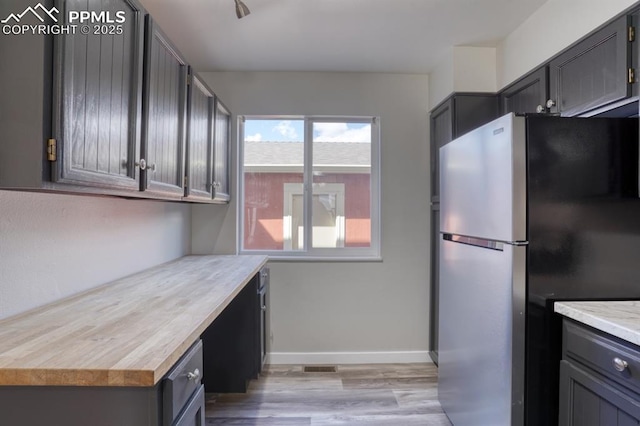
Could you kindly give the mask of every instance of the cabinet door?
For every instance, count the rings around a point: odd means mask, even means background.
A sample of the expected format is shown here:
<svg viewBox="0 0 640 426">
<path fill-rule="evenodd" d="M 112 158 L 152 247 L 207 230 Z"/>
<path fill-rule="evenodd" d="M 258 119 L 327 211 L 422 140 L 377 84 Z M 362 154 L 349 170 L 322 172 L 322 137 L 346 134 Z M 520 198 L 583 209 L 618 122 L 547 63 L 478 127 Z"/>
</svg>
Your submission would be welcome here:
<svg viewBox="0 0 640 426">
<path fill-rule="evenodd" d="M 631 18 L 624 16 L 598 31 L 552 60 L 549 65 L 550 69 L 550 89 L 551 99 L 555 104 L 550 110 L 565 116 L 572 116 L 579 115 L 594 109 L 623 100 L 631 95 L 631 83 L 629 82 L 630 54 L 631 44 L 628 40 L 628 31 Z"/>
<path fill-rule="evenodd" d="M 640 404 L 638 395 L 631 392 L 621 387 L 614 386 L 585 368 L 579 367 L 570 362 L 563 360 L 560 367 L 560 405 L 559 426 L 636 426 L 640 424 Z"/>
<path fill-rule="evenodd" d="M 215 102 L 214 95 L 197 75 L 193 74 L 189 88 L 189 102 L 187 144 L 187 183 L 185 189 L 185 195 L 188 199 L 210 201 L 213 197 L 213 131 L 214 106 Z"/>
<path fill-rule="evenodd" d="M 205 426 L 205 398 L 204 385 L 201 385 L 198 390 L 187 405 L 183 412 L 173 424 L 172 426 Z"/>
<path fill-rule="evenodd" d="M 64 26 L 70 11 L 108 12 L 113 16 L 123 16 L 123 22 L 113 26 L 113 34 L 94 34 L 92 24 L 90 34 L 85 35 L 79 32 L 54 37 L 54 95 L 53 122 L 54 134 L 57 141 L 57 162 L 52 169 L 52 179 L 57 182 L 112 188 L 126 188 L 137 190 L 139 186 L 139 176 L 134 164 L 139 153 L 140 137 L 139 118 L 141 114 L 142 74 L 142 58 L 144 34 L 144 9 L 134 0 L 104 0 L 88 2 L 84 0 L 61 0 L 55 3 Z"/>
<path fill-rule="evenodd" d="M 143 105 L 142 151 L 139 166 L 142 173 L 142 182 L 141 189 L 159 196 L 169 198 L 181 198 L 184 194 L 184 148 L 186 124 L 187 67 L 186 62 L 149 16 L 147 16 L 147 29 L 145 37 L 145 76 L 144 80 L 145 95 Z"/>
<path fill-rule="evenodd" d="M 230 151 L 231 129 L 231 113 L 220 100 L 216 98 L 215 123 L 215 132 L 214 143 L 215 147 L 214 158 L 214 200 L 220 202 L 228 202 L 230 199 L 230 181 L 229 177 L 230 169 Z"/>
<path fill-rule="evenodd" d="M 431 160 L 431 198 L 433 202 L 439 200 L 439 148 L 443 146 L 453 139 L 453 100 L 450 100 L 442 104 L 432 111 L 430 117 L 430 129 L 431 135 L 430 140 L 431 150 L 430 148 Z"/>
<path fill-rule="evenodd" d="M 440 208 L 439 203 L 432 203 L 431 210 L 431 228 L 430 261 L 430 336 L 430 355 L 434 363 L 438 365 L 438 341 L 439 293 L 439 243 L 440 235 L 439 231 L 440 227 Z"/>
<path fill-rule="evenodd" d="M 502 114 L 513 113 L 527 113 L 546 112 L 546 103 L 549 98 L 548 81 L 548 68 L 544 66 L 517 81 L 500 92 L 500 105 Z"/>
</svg>

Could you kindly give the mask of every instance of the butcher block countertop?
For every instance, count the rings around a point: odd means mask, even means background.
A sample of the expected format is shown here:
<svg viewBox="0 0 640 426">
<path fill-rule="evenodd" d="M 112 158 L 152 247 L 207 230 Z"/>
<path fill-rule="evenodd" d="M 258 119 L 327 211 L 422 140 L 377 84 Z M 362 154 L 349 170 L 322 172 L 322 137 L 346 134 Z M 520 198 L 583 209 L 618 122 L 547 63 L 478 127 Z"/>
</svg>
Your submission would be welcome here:
<svg viewBox="0 0 640 426">
<path fill-rule="evenodd" d="M 265 256 L 188 256 L 118 280 L 78 295 L 0 321 L 0 385 L 66 386 L 154 386 L 243 288 L 268 260 Z"/>
<path fill-rule="evenodd" d="M 580 302 L 554 302 L 554 308 L 555 312 L 629 342 L 640 346 L 640 301 L 582 301 Z"/>
</svg>

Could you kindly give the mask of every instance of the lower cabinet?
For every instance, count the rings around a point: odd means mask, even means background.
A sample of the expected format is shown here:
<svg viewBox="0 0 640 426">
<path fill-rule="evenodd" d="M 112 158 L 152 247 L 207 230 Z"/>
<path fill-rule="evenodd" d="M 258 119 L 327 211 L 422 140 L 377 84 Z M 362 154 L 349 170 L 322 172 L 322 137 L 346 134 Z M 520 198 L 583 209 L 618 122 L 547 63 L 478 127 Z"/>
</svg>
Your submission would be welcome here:
<svg viewBox="0 0 640 426">
<path fill-rule="evenodd" d="M 93 425 L 116 426 L 179 426 L 204 425 L 205 408 L 204 387 L 201 382 L 203 373 L 203 344 L 198 340 L 182 357 L 157 385 L 150 387 L 129 387 L 111 386 L 107 387 L 79 386 L 0 386 L 0 425 L 48 425 L 81 426 Z"/>
<path fill-rule="evenodd" d="M 203 345 L 201 340 L 194 344 L 175 366 L 169 372 L 162 381 L 161 390 L 162 396 L 163 426 L 204 424 L 191 422 L 199 411 L 204 419 L 204 388 L 201 382 L 203 375 Z"/>
<path fill-rule="evenodd" d="M 266 299 L 269 273 L 266 267 L 256 274 L 253 278 L 216 319 L 208 328 L 202 336 L 204 344 L 204 368 L 207 373 L 204 378 L 204 382 L 207 392 L 227 392 L 242 393 L 246 392 L 249 381 L 257 377 L 261 371 L 266 350 L 263 345 L 266 341 Z"/>
<path fill-rule="evenodd" d="M 637 394 L 630 394 L 623 389 L 612 384 L 587 369 L 566 361 L 562 361 L 560 369 L 560 426 L 627 426 L 640 424 L 640 405 Z"/>
<path fill-rule="evenodd" d="M 197 392 L 191 399 L 179 417 L 171 426 L 204 426 L 205 422 L 205 396 L 204 385 L 200 385 Z"/>
<path fill-rule="evenodd" d="M 563 359 L 560 366 L 560 393 L 559 426 L 621 426 L 640 425 L 640 347 L 631 344 L 586 326 L 565 319 L 563 327 Z"/>
</svg>

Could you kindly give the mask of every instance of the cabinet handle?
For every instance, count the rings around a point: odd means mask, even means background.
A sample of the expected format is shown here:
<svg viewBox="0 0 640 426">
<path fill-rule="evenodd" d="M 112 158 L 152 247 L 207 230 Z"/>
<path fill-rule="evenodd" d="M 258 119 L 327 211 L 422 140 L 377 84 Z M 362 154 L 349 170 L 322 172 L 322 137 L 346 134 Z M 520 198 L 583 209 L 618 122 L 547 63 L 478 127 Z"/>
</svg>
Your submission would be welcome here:
<svg viewBox="0 0 640 426">
<path fill-rule="evenodd" d="M 154 172 L 156 171 L 156 164 L 154 163 L 152 164 L 147 165 L 146 169 Z"/>
<path fill-rule="evenodd" d="M 199 380 L 201 374 L 198 368 L 197 368 L 192 372 L 188 372 L 186 375 L 187 379 L 190 381 L 195 381 Z"/>
<path fill-rule="evenodd" d="M 556 102 L 554 100 L 550 99 L 548 101 L 547 99 L 546 106 L 549 110 L 550 109 L 555 106 L 556 106 Z"/>
<path fill-rule="evenodd" d="M 267 307 L 268 306 L 264 305 L 262 307 L 261 305 L 261 310 L 266 312 L 267 311 Z"/>
<path fill-rule="evenodd" d="M 538 105 L 536 108 L 536 112 L 539 113 L 544 113 L 545 111 L 545 107 L 541 105 Z"/>
<path fill-rule="evenodd" d="M 145 170 L 147 166 L 146 161 L 145 159 L 140 159 L 140 161 L 138 162 L 134 162 L 135 166 L 140 168 L 140 170 Z"/>
<path fill-rule="evenodd" d="M 613 366 L 618 372 L 624 372 L 628 367 L 628 363 L 624 360 L 620 358 L 616 357 L 612 360 Z"/>
</svg>

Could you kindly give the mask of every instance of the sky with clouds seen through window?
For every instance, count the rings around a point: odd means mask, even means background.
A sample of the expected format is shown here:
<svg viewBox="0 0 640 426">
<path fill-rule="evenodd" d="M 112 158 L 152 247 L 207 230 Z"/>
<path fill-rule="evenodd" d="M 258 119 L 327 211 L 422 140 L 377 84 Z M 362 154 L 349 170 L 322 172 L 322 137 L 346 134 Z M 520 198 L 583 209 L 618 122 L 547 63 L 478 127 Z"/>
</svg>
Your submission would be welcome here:
<svg viewBox="0 0 640 426">
<path fill-rule="evenodd" d="M 244 129 L 245 141 L 269 141 L 292 142 L 302 142 L 304 138 L 304 120 L 266 120 L 246 119 Z M 313 123 L 313 142 L 371 142 L 371 125 L 367 123 L 346 123 L 342 122 L 324 123 Z"/>
</svg>

